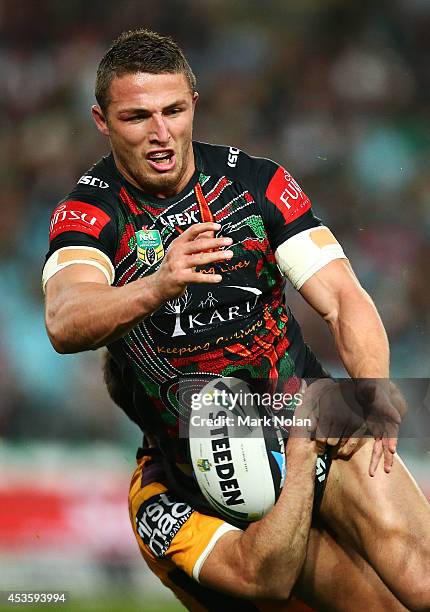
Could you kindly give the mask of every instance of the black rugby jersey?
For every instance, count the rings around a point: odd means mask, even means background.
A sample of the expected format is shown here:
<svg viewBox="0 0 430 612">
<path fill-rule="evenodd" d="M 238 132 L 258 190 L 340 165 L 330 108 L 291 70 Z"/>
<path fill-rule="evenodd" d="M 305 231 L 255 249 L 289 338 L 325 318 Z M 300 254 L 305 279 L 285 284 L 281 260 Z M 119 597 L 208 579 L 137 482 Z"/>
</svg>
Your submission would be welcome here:
<svg viewBox="0 0 430 612">
<path fill-rule="evenodd" d="M 179 382 L 188 378 L 243 375 L 251 379 L 286 379 L 304 376 L 309 353 L 298 325 L 285 302 L 285 281 L 277 267 L 274 254 L 278 246 L 299 232 L 322 224 L 312 213 L 310 200 L 287 171 L 270 160 L 252 157 L 237 149 L 194 142 L 195 172 L 186 187 L 174 197 L 163 199 L 145 193 L 129 183 L 117 170 L 112 155 L 103 158 L 82 176 L 70 194 L 59 203 L 51 216 L 49 256 L 60 248 L 70 246 L 88 246 L 97 248 L 109 257 L 115 269 L 114 285 L 120 286 L 151 274 L 158 269 L 171 242 L 190 225 L 204 221 L 215 221 L 222 225 L 219 235 L 232 237 L 233 245 L 227 247 L 235 253 L 231 260 L 202 268 L 205 272 L 222 274 L 223 281 L 218 285 L 191 284 L 182 297 L 165 303 L 122 338 L 108 347 L 119 363 L 131 370 L 146 401 L 141 402 L 137 415 L 128 414 L 142 426 L 159 430 L 171 437 L 178 435 L 178 418 L 183 410 L 178 393 Z"/>
</svg>

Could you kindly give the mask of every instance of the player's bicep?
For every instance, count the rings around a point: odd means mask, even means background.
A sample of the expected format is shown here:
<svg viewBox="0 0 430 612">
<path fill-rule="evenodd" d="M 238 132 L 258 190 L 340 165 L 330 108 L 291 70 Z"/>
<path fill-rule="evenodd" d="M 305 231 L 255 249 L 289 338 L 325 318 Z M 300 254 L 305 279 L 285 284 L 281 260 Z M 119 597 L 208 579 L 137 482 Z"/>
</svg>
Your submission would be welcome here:
<svg viewBox="0 0 430 612">
<path fill-rule="evenodd" d="M 350 300 L 353 296 L 368 297 L 356 277 L 347 259 L 336 259 L 328 263 L 322 267 L 308 279 L 304 283 L 300 289 L 300 293 L 309 304 L 324 318 L 328 321 L 336 319 L 341 308 L 342 300 Z"/>
<path fill-rule="evenodd" d="M 58 272 L 58 273 L 48 280 L 45 286 L 45 294 L 46 304 L 48 308 L 50 302 L 54 301 L 62 292 L 71 287 L 78 284 L 91 282 L 105 285 L 108 284 L 106 277 L 101 271 L 93 267 L 83 264 L 75 264 L 71 266 Z"/>
<path fill-rule="evenodd" d="M 284 276 L 286 276 L 297 290 L 300 290 L 306 281 L 331 262 L 337 260 L 346 260 L 346 256 L 341 246 L 332 233 L 326 226 L 319 226 L 306 229 L 292 236 L 278 246 L 275 252 L 275 257 L 279 268 Z"/>
<path fill-rule="evenodd" d="M 77 247 L 70 246 L 57 249 L 48 259 L 43 270 L 42 283 L 43 289 L 48 299 L 58 294 L 65 288 L 77 283 L 86 282 L 93 282 L 107 284 L 112 284 L 114 279 L 114 269 L 112 263 L 105 253 L 98 249 L 92 247 L 76 246 Z"/>
</svg>

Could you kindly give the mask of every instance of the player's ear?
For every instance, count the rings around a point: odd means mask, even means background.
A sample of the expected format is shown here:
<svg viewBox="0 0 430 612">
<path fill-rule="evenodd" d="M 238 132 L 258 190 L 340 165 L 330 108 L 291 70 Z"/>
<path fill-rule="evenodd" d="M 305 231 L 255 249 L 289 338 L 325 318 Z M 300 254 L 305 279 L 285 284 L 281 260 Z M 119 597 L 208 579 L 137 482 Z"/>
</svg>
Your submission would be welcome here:
<svg viewBox="0 0 430 612">
<path fill-rule="evenodd" d="M 195 108 L 195 106 L 199 97 L 199 93 L 196 91 L 194 91 L 192 95 L 192 100 L 193 108 Z"/>
<path fill-rule="evenodd" d="M 92 115 L 98 129 L 103 135 L 109 136 L 109 128 L 104 113 L 99 105 L 93 105 L 91 109 Z"/>
</svg>

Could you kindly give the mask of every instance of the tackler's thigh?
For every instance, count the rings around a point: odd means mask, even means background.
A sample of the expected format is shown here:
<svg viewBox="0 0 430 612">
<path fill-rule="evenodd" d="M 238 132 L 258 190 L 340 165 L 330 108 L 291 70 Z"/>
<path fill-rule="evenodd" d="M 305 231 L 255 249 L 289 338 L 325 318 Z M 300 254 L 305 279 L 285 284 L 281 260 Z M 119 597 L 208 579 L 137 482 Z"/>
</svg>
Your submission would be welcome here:
<svg viewBox="0 0 430 612">
<path fill-rule="evenodd" d="M 320 512 L 321 517 L 338 537 L 350 545 L 368 561 L 392 592 L 411 609 L 421 609 L 419 602 L 426 600 L 426 591 L 430 595 L 430 506 L 401 459 L 396 454 L 391 472 L 386 474 L 381 463 L 374 477 L 369 477 L 368 470 L 374 441 L 369 438 L 348 460 L 336 459 L 332 463 Z"/>
</svg>

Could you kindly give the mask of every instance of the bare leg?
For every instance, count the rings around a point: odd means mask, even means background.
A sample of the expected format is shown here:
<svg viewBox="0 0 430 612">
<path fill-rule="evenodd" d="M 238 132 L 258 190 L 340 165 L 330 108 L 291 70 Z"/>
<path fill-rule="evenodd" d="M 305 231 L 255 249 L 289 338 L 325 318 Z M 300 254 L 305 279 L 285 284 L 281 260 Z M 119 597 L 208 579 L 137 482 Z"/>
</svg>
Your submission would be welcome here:
<svg viewBox="0 0 430 612">
<path fill-rule="evenodd" d="M 362 612 L 366 610 L 370 612 L 405 612 L 406 608 L 396 599 L 365 560 L 352 549 L 337 542 L 326 530 L 313 527 L 310 534 L 305 563 L 293 594 L 313 608 L 321 612 Z M 297 601 L 290 600 L 286 602 L 259 602 L 257 605 L 262 612 L 302 612 L 307 608 Z"/>
<path fill-rule="evenodd" d="M 305 564 L 295 590 L 300 598 L 319 611 L 336 612 L 362 612 L 366 610 L 373 612 L 405 612 L 406 609 L 389 590 L 367 562 L 351 548 L 338 542 L 326 531 L 313 528 L 311 532 Z"/>
<path fill-rule="evenodd" d="M 430 610 L 430 506 L 400 459 L 396 456 L 391 474 L 386 474 L 380 466 L 375 476 L 369 478 L 368 469 L 373 441 L 368 440 L 350 459 L 333 461 L 328 480 L 320 515 L 337 537 L 351 546 L 371 565 L 392 593 L 410 610 Z"/>
</svg>

